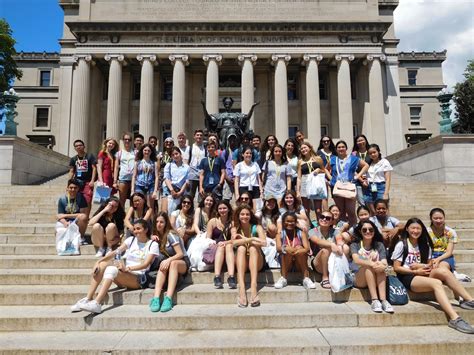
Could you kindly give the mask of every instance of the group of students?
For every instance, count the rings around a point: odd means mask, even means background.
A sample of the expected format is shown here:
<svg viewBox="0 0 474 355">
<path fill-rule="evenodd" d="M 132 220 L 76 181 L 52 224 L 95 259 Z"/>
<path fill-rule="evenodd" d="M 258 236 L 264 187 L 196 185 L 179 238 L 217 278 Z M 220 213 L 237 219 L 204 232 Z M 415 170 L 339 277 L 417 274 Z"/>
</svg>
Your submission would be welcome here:
<svg viewBox="0 0 474 355">
<path fill-rule="evenodd" d="M 258 307 L 260 303 L 257 287 L 257 273 L 267 267 L 281 267 L 281 276 L 274 285 L 277 290 L 286 286 L 289 271 L 301 271 L 303 286 L 308 289 L 317 288 L 310 276 L 310 268 L 323 275 L 320 287 L 330 289 L 328 262 L 331 253 L 344 254 L 350 259 L 356 287 L 369 289 L 372 311 L 393 313 L 394 309 L 386 299 L 386 272 L 390 264 L 406 288 L 414 292 L 433 291 L 437 300 L 450 319 L 449 326 L 463 332 L 474 333 L 474 329 L 455 312 L 442 287 L 443 283 L 452 289 L 462 308 L 474 309 L 474 300 L 456 279 L 453 252 L 457 239 L 455 231 L 445 225 L 443 211 L 435 208 L 430 214 L 431 226 L 426 228 L 421 220 L 414 218 L 402 223 L 387 213 L 392 168 L 376 144 L 369 144 L 365 136 L 356 136 L 352 154 L 343 140 L 334 144 L 330 137 L 324 135 L 316 152 L 304 137 L 289 138 L 282 147 L 273 135 L 268 136 L 260 146 L 260 137 L 244 137 L 244 143 L 238 146 L 234 136 L 229 138 L 230 148 L 220 150 L 217 135 L 210 133 L 205 147 L 203 131 L 196 130 L 193 144 L 187 147 L 184 132 L 178 136 L 178 147 L 170 137 L 165 140 L 163 152 L 156 152 L 156 143 L 143 144 L 143 137 L 135 137 L 133 148 L 131 134 L 122 136 L 124 149 L 114 151 L 110 139 L 105 141 L 96 163 L 92 155 L 85 153 L 83 141 L 73 143 L 78 154 L 71 159 L 71 175 L 66 196 L 60 198 L 58 222 L 66 225 L 75 219 L 83 233 L 88 223 L 92 228 L 92 242 L 97 247 L 99 260 L 94 266 L 91 286 L 87 296 L 71 307 L 73 311 L 101 312 L 101 304 L 112 282 L 132 290 L 155 284 L 155 293 L 150 302 L 150 311 L 171 311 L 179 276 L 184 276 L 192 269 L 187 250 L 199 234 L 204 235 L 215 243 L 214 272 L 214 287 L 223 288 L 222 271 L 227 269 L 229 289 L 238 288 L 238 307 Z M 306 194 L 309 174 L 323 174 L 330 193 L 338 181 L 354 181 L 357 188 L 356 199 L 333 196 L 336 205 L 328 206 L 328 198 L 314 199 Z M 118 189 L 119 197 L 112 197 L 89 219 L 91 195 L 96 169 L 99 182 Z M 250 299 L 247 298 L 244 274 L 250 270 Z M 131 202 L 127 214 L 123 209 L 129 193 Z M 103 279 L 103 285 L 94 299 L 95 292 Z M 161 296 L 165 283 L 167 287 L 165 297 Z M 317 220 L 310 219 L 312 210 Z"/>
</svg>

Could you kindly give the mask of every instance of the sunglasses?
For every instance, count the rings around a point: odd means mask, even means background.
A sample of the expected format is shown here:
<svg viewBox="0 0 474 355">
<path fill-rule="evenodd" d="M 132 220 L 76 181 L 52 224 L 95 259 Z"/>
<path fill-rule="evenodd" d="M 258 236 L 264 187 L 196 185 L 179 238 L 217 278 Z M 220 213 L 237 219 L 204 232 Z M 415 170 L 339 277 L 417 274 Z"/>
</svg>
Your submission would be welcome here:
<svg viewBox="0 0 474 355">
<path fill-rule="evenodd" d="M 331 221 L 332 220 L 332 216 L 325 216 L 323 215 L 318 218 L 321 220 Z"/>
<path fill-rule="evenodd" d="M 373 233 L 374 231 L 374 229 L 372 228 L 365 228 L 365 227 L 361 229 L 362 233 Z"/>
<path fill-rule="evenodd" d="M 250 199 L 247 197 L 241 197 L 241 199 L 240 197 L 241 201 L 247 201 Z"/>
<path fill-rule="evenodd" d="M 131 141 L 131 139 L 129 138 L 124 138 L 123 141 Z"/>
<path fill-rule="evenodd" d="M 322 143 L 330 143 L 330 141 L 328 140 L 323 140 Z"/>
<path fill-rule="evenodd" d="M 191 205 L 191 202 L 189 201 L 182 201 L 182 205 Z"/>
</svg>

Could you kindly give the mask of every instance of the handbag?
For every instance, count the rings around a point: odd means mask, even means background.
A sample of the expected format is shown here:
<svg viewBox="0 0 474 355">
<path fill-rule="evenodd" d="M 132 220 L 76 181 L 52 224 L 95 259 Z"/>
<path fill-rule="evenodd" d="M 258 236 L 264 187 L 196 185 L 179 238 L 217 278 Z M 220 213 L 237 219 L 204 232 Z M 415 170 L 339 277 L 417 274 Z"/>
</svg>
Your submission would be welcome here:
<svg viewBox="0 0 474 355">
<path fill-rule="evenodd" d="M 311 172 L 308 176 L 308 180 L 306 186 L 306 195 L 308 199 L 312 199 L 321 200 L 327 198 L 327 189 L 326 185 L 325 174 L 319 174 L 315 175 Z"/>
<path fill-rule="evenodd" d="M 206 264 L 209 265 L 213 265 L 215 260 L 215 257 L 217 249 L 217 244 L 213 244 L 208 247 L 208 248 L 204 250 L 203 255 L 202 261 Z"/>
<path fill-rule="evenodd" d="M 111 197 L 112 188 L 102 185 L 96 185 L 96 186 L 93 197 L 93 202 L 96 204 L 101 204 Z"/>
<path fill-rule="evenodd" d="M 336 181 L 336 184 L 334 185 L 333 194 L 334 196 L 344 198 L 351 199 L 355 199 L 356 195 L 356 187 L 354 183 L 348 182 Z"/>
<path fill-rule="evenodd" d="M 388 275 L 386 283 L 386 290 L 388 302 L 393 305 L 404 305 L 408 303 L 408 294 L 407 290 L 401 282 L 397 277 L 392 275 Z"/>
<path fill-rule="evenodd" d="M 329 279 L 331 286 L 332 291 L 335 293 L 340 292 L 353 286 L 353 276 L 350 270 L 348 261 L 345 255 L 338 255 L 333 252 L 330 256 L 328 262 Z"/>
<path fill-rule="evenodd" d="M 75 222 L 71 222 L 67 228 L 63 231 L 59 231 L 56 235 L 56 245 L 57 255 L 61 256 L 65 256 L 80 255 L 80 243 L 81 235 L 79 231 L 79 228 Z"/>
</svg>

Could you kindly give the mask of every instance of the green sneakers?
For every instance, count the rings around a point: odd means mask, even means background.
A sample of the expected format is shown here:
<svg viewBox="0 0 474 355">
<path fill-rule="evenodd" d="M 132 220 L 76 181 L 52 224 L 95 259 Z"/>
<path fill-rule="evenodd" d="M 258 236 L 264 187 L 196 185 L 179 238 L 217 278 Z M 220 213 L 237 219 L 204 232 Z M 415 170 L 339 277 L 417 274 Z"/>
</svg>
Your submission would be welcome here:
<svg viewBox="0 0 474 355">
<path fill-rule="evenodd" d="M 160 302 L 160 298 L 158 297 L 153 297 L 150 301 L 149 307 L 152 312 L 156 312 L 160 311 L 161 304 Z"/>
<path fill-rule="evenodd" d="M 173 306 L 173 302 L 171 298 L 167 296 L 165 296 L 163 302 L 163 303 L 161 307 L 161 312 L 167 312 L 171 310 L 172 310 Z"/>
</svg>

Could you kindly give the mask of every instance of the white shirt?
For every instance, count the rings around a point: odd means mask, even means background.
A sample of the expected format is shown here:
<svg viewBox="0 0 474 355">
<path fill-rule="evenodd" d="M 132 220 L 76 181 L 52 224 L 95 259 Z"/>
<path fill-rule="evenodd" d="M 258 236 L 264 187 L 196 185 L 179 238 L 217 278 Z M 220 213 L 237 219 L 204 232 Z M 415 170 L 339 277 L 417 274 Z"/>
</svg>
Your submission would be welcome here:
<svg viewBox="0 0 474 355">
<path fill-rule="evenodd" d="M 380 160 L 376 164 L 372 163 L 371 163 L 367 172 L 367 174 L 368 182 L 373 183 L 380 183 L 385 182 L 385 172 L 390 171 L 394 170 L 393 169 L 391 165 L 387 159 L 384 158 Z"/>
<path fill-rule="evenodd" d="M 410 269 L 410 265 L 417 263 L 421 263 L 421 257 L 419 247 L 418 245 L 414 246 L 407 240 L 408 248 L 408 253 L 406 258 L 402 266 L 406 268 Z M 396 245 L 392 254 L 391 260 L 396 260 L 402 262 L 403 256 L 403 242 L 399 241 Z M 428 259 L 431 259 L 431 249 L 429 249 L 429 254 Z"/>
<path fill-rule="evenodd" d="M 188 178 L 190 180 L 198 180 L 199 178 L 199 172 L 198 167 L 201 161 L 205 156 L 206 155 L 206 151 L 204 145 L 199 146 L 194 143 L 192 146 L 192 154 L 191 159 L 189 163 L 189 168 L 190 166 Z M 189 155 L 185 157 L 188 159 Z"/>
<path fill-rule="evenodd" d="M 258 175 L 262 172 L 259 166 L 256 162 L 252 162 L 249 166 L 244 161 L 237 163 L 233 171 L 234 176 L 239 177 L 240 179 L 238 184 L 242 187 L 255 186 L 259 187 L 258 179 Z"/>
<path fill-rule="evenodd" d="M 158 243 L 149 240 L 145 243 L 138 242 L 138 238 L 132 236 L 126 239 L 125 242 L 127 249 L 125 257 L 126 257 L 126 267 L 130 267 L 142 264 L 150 253 L 155 255 L 159 255 L 159 247 Z M 133 271 L 133 273 L 138 274 L 145 273 L 146 269 Z"/>
</svg>

